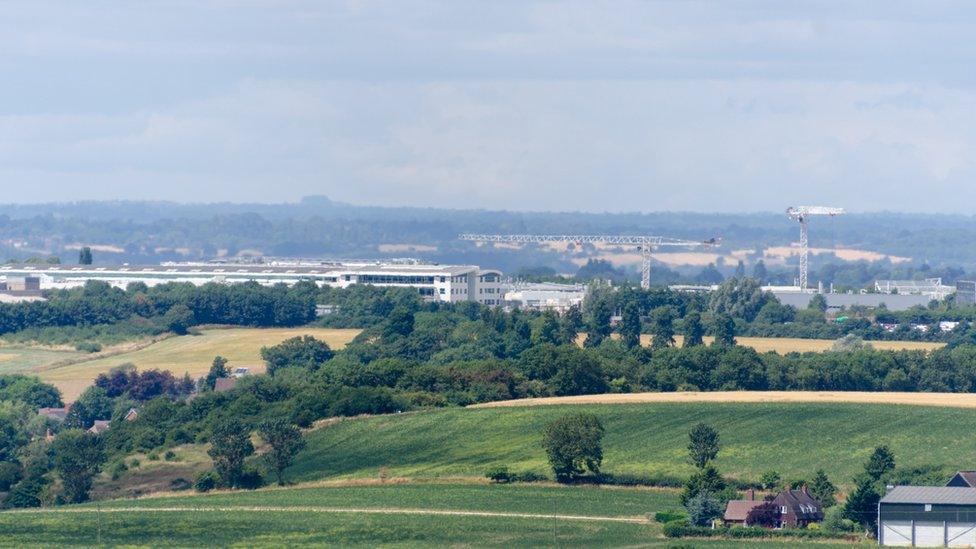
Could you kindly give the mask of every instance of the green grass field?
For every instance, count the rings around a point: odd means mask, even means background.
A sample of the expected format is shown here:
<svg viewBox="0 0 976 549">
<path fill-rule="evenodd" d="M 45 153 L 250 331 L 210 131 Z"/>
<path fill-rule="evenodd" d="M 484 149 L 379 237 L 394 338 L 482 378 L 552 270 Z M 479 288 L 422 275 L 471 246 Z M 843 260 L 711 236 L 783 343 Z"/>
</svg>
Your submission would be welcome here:
<svg viewBox="0 0 976 549">
<path fill-rule="evenodd" d="M 515 471 L 549 472 L 539 441 L 543 425 L 557 416 L 576 411 L 597 413 L 606 428 L 603 470 L 612 473 L 685 476 L 692 471 L 686 457 L 687 433 L 698 421 L 710 423 L 719 431 L 723 446 L 716 463 L 722 473 L 746 480 L 758 480 L 763 471 L 776 470 L 786 479 L 807 478 L 822 466 L 837 484 L 848 484 L 876 445 L 888 444 L 895 453 L 899 467 L 940 464 L 949 468 L 970 469 L 976 464 L 976 439 L 971 433 L 976 417 L 976 410 L 871 404 L 761 403 L 662 404 L 553 406 L 483 409 L 453 409 L 347 420 L 308 434 L 308 447 L 286 473 L 292 481 L 305 481 L 334 477 L 376 477 L 380 468 L 387 467 L 390 475 L 412 477 L 481 476 L 488 465 L 505 464 Z"/>
<path fill-rule="evenodd" d="M 654 490 L 526 485 L 387 484 L 362 486 L 307 487 L 119 501 L 35 511 L 0 513 L 0 546 L 64 546 L 119 545 L 160 547 L 244 545 L 250 547 L 298 545 L 373 547 L 421 547 L 444 546 L 471 547 L 528 547 L 532 546 L 749 547 L 749 543 L 721 541 L 678 541 L 663 539 L 658 523 L 613 522 L 613 517 L 640 517 L 678 505 L 675 493 Z M 524 513 L 532 516 L 477 516 L 442 514 L 446 511 Z M 775 549 L 797 546 L 795 541 L 757 543 L 753 546 Z M 565 515 L 601 518 L 597 520 L 569 519 Z M 848 544 L 816 544 L 820 547 L 852 547 Z M 419 514 L 402 513 L 408 509 Z"/>
</svg>

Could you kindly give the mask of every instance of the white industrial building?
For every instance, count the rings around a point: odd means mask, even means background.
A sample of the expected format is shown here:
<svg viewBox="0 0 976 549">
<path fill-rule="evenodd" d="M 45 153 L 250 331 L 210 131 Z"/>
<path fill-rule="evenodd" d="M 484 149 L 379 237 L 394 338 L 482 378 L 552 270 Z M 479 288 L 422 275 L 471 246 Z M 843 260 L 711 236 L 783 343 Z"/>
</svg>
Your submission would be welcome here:
<svg viewBox="0 0 976 549">
<path fill-rule="evenodd" d="M 291 284 L 308 279 L 322 286 L 344 288 L 356 284 L 366 284 L 389 287 L 415 287 L 427 300 L 449 302 L 475 301 L 487 305 L 501 305 L 504 297 L 501 285 L 501 272 L 468 265 L 445 265 L 410 263 L 350 262 L 300 262 L 296 261 L 259 264 L 207 263 L 174 263 L 144 266 L 126 265 L 113 266 L 29 264 L 9 264 L 0 266 L 0 279 L 11 280 L 26 277 L 39 277 L 41 289 L 69 288 L 82 285 L 89 280 L 100 280 L 122 289 L 132 282 L 141 282 L 150 286 L 171 282 L 185 282 L 201 285 L 212 282 L 231 283 L 254 281 L 264 285 Z"/>
<path fill-rule="evenodd" d="M 564 312 L 574 305 L 581 305 L 587 294 L 587 287 L 582 284 L 536 283 L 513 283 L 505 286 L 504 291 L 504 299 L 507 305 L 519 307 L 525 309 L 552 310 L 559 312 Z"/>
</svg>

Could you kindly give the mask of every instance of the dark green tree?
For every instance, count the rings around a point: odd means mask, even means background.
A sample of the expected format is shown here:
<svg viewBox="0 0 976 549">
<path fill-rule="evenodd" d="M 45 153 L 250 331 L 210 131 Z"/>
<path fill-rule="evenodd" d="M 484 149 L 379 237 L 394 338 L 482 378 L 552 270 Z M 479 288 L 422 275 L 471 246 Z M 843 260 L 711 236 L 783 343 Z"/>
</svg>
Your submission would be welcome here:
<svg viewBox="0 0 976 549">
<path fill-rule="evenodd" d="M 548 310 L 532 321 L 532 342 L 534 345 L 546 343 L 557 345 L 562 343 L 560 331 L 559 319 L 553 311 Z"/>
<path fill-rule="evenodd" d="M 624 305 L 618 330 L 621 336 L 622 341 L 627 348 L 634 348 L 640 345 L 641 320 L 639 304 L 634 300 L 630 300 Z"/>
<path fill-rule="evenodd" d="M 84 265 L 91 265 L 93 262 L 93 257 L 91 248 L 87 246 L 80 248 L 79 255 L 79 264 Z"/>
<path fill-rule="evenodd" d="M 396 337 L 405 337 L 410 335 L 414 329 L 415 320 L 414 313 L 408 308 L 401 306 L 396 306 L 390 314 L 383 328 L 383 338 L 388 339 Z"/>
<path fill-rule="evenodd" d="M 689 499 L 685 505 L 688 515 L 688 519 L 691 524 L 695 526 L 708 526 L 713 520 L 721 517 L 725 508 L 720 503 L 711 492 L 702 491 Z"/>
<path fill-rule="evenodd" d="M 727 483 L 714 466 L 709 465 L 697 471 L 690 476 L 684 486 L 680 498 L 682 505 L 687 505 L 690 500 L 700 494 L 716 495 L 724 491 L 727 487 Z"/>
<path fill-rule="evenodd" d="M 733 276 L 735 278 L 740 279 L 745 278 L 745 267 L 743 261 L 739 260 L 737 263 Z"/>
<path fill-rule="evenodd" d="M 768 276 L 768 272 L 766 267 L 764 261 L 760 259 L 753 267 L 752 278 L 756 279 L 759 283 L 763 283 L 767 280 Z"/>
<path fill-rule="evenodd" d="M 611 335 L 611 322 L 613 311 L 613 306 L 611 301 L 608 296 L 596 296 L 591 305 L 587 321 L 587 326 L 588 334 L 585 343 L 585 347 L 598 347 Z"/>
<path fill-rule="evenodd" d="M 689 434 L 689 441 L 688 450 L 691 463 L 700 469 L 704 469 L 708 463 L 716 458 L 721 446 L 719 434 L 710 425 L 703 423 L 696 424 Z"/>
<path fill-rule="evenodd" d="M 579 332 L 584 326 L 583 316 L 579 305 L 572 305 L 566 312 L 561 315 L 559 324 L 560 332 L 560 339 L 562 344 L 573 344 L 576 342 Z"/>
<path fill-rule="evenodd" d="M 305 446 L 305 440 L 300 430 L 294 425 L 283 419 L 273 419 L 261 423 L 258 429 L 260 436 L 271 447 L 263 456 L 267 463 L 275 472 L 278 484 L 284 486 L 283 471 L 293 462 L 294 458 Z"/>
<path fill-rule="evenodd" d="M 782 479 L 779 473 L 774 470 L 770 470 L 762 474 L 760 481 L 762 488 L 766 490 L 771 490 L 781 486 Z"/>
<path fill-rule="evenodd" d="M 865 471 L 869 477 L 875 481 L 881 480 L 884 476 L 895 468 L 895 459 L 893 454 L 886 445 L 882 445 L 875 448 L 867 463 L 865 465 Z"/>
<path fill-rule="evenodd" d="M 823 313 L 827 311 L 828 305 L 826 299 L 823 295 L 818 293 L 818 294 L 813 295 L 808 304 L 807 309 L 821 311 L 819 312 Z"/>
<path fill-rule="evenodd" d="M 178 335 L 183 335 L 187 333 L 189 327 L 193 326 L 195 322 L 195 318 L 193 312 L 185 304 L 179 303 L 170 308 L 162 317 L 161 322 L 167 329 Z"/>
<path fill-rule="evenodd" d="M 869 476 L 863 475 L 854 481 L 858 484 L 855 489 L 848 497 L 843 509 L 843 517 L 862 525 L 867 531 L 873 531 L 876 526 L 877 513 L 880 496 L 875 487 L 875 481 Z"/>
<path fill-rule="evenodd" d="M 722 313 L 716 315 L 713 322 L 713 330 L 715 338 L 713 345 L 721 347 L 727 347 L 736 345 L 735 334 L 735 324 L 733 319 L 729 314 Z"/>
<path fill-rule="evenodd" d="M 654 309 L 651 313 L 651 330 L 653 335 L 652 348 L 657 349 L 673 346 L 675 342 L 675 332 L 673 324 L 674 315 L 673 310 L 670 306 L 661 306 Z"/>
<path fill-rule="evenodd" d="M 813 479 L 808 488 L 810 495 L 822 504 L 824 508 L 833 507 L 836 503 L 836 488 L 829 479 L 823 469 L 818 469 Z"/>
<path fill-rule="evenodd" d="M 87 500 L 93 479 L 100 470 L 105 458 L 102 439 L 98 436 L 78 429 L 72 429 L 60 433 L 52 444 L 52 453 L 54 457 L 54 467 L 61 479 L 65 500 L 70 503 L 79 503 Z"/>
<path fill-rule="evenodd" d="M 542 445 L 547 454 L 551 466 L 558 482 L 568 482 L 578 478 L 587 470 L 598 475 L 603 456 L 602 441 L 604 429 L 598 417 L 592 414 L 578 413 L 561 417 L 546 425 L 543 431 Z"/>
<path fill-rule="evenodd" d="M 309 335 L 290 338 L 275 346 L 261 348 L 261 355 L 267 364 L 267 372 L 273 376 L 276 371 L 286 367 L 300 367 L 315 371 L 324 363 L 332 359 L 335 354 L 328 344 Z"/>
<path fill-rule="evenodd" d="M 705 331 L 704 327 L 701 321 L 701 316 L 699 312 L 695 311 L 691 311 L 685 317 L 683 321 L 683 347 L 693 347 L 703 345 L 703 338 Z"/>
<path fill-rule="evenodd" d="M 215 386 L 216 380 L 220 378 L 225 378 L 229 376 L 227 365 L 228 360 L 218 355 L 213 360 L 212 364 L 204 381 L 206 387 L 212 390 Z"/>
<path fill-rule="evenodd" d="M 212 458 L 215 471 L 221 479 L 223 485 L 234 488 L 238 487 L 243 471 L 244 459 L 254 453 L 254 447 L 250 439 L 250 432 L 246 425 L 236 418 L 231 418 L 215 425 L 211 438 L 211 447 L 208 451 L 208 455 Z"/>
</svg>

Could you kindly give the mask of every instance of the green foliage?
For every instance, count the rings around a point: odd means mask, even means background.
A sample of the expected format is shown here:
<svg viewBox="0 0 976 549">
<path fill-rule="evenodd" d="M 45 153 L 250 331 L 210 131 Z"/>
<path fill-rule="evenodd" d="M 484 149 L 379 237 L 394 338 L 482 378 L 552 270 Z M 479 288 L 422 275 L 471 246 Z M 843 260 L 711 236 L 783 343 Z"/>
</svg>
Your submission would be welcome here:
<svg viewBox="0 0 976 549">
<path fill-rule="evenodd" d="M 771 470 L 763 473 L 760 480 L 760 484 L 763 489 L 768 490 L 776 489 L 781 487 L 782 478 L 779 473 L 773 470 Z"/>
<path fill-rule="evenodd" d="M 813 295 L 808 304 L 807 308 L 811 310 L 819 311 L 821 313 L 826 313 L 828 306 L 826 299 L 823 295 L 818 293 Z"/>
<path fill-rule="evenodd" d="M 718 313 L 713 320 L 713 328 L 714 340 L 713 345 L 723 347 L 728 347 L 736 344 L 735 335 L 735 324 L 733 319 L 730 315 L 723 313 Z"/>
<path fill-rule="evenodd" d="M 705 332 L 700 313 L 696 311 L 691 311 L 683 318 L 683 347 L 693 347 L 702 345 Z"/>
<path fill-rule="evenodd" d="M 872 480 L 877 481 L 882 479 L 895 468 L 895 460 L 894 455 L 886 445 L 882 445 L 875 448 L 867 463 L 865 465 L 865 472 Z"/>
<path fill-rule="evenodd" d="M 880 496 L 875 487 L 873 479 L 869 476 L 865 475 L 855 480 L 857 484 L 853 492 L 849 494 L 844 506 L 842 516 L 847 519 L 859 524 L 868 530 L 874 530 L 876 525 L 878 504 Z"/>
<path fill-rule="evenodd" d="M 641 322 L 641 318 L 639 306 L 634 300 L 630 300 L 624 307 L 621 320 L 618 326 L 618 330 L 621 336 L 623 344 L 628 348 L 633 348 L 640 345 Z"/>
<path fill-rule="evenodd" d="M 33 408 L 48 407 L 61 407 L 62 403 L 60 392 L 53 386 L 42 382 L 37 377 L 12 374 L 0 375 L 0 401 L 14 401 L 21 402 Z"/>
<path fill-rule="evenodd" d="M 105 459 L 105 454 L 102 441 L 99 437 L 81 430 L 68 430 L 60 433 L 52 444 L 52 453 L 54 457 L 54 467 L 61 478 L 65 501 L 72 503 L 78 503 L 87 500 L 94 476 L 99 472 Z"/>
<path fill-rule="evenodd" d="M 716 458 L 721 447 L 719 436 L 717 432 L 710 425 L 703 423 L 699 423 L 690 431 L 688 449 L 690 461 L 695 466 L 700 469 L 704 469 L 708 463 Z"/>
<path fill-rule="evenodd" d="M 204 471 L 197 475 L 193 485 L 195 490 L 202 493 L 208 492 L 216 488 L 221 479 L 215 471 Z"/>
<path fill-rule="evenodd" d="M 751 323 L 766 303 L 776 299 L 772 294 L 763 292 L 759 282 L 751 278 L 730 278 L 709 295 L 709 308 L 714 315 L 727 315 L 733 318 L 739 318 Z"/>
<path fill-rule="evenodd" d="M 192 310 L 186 304 L 176 304 L 168 310 L 162 317 L 160 323 L 168 330 L 178 335 L 183 335 L 187 334 L 189 327 L 195 323 L 195 318 Z"/>
<path fill-rule="evenodd" d="M 76 344 L 75 349 L 82 352 L 93 353 L 97 353 L 102 350 L 102 346 L 100 343 L 91 341 L 84 341 Z"/>
<path fill-rule="evenodd" d="M 510 472 L 508 467 L 504 465 L 497 465 L 488 468 L 485 472 L 485 477 L 495 483 L 508 483 L 513 481 L 517 476 Z"/>
<path fill-rule="evenodd" d="M 809 492 L 811 496 L 822 504 L 824 508 L 832 507 L 837 504 L 835 497 L 837 490 L 833 483 L 828 478 L 826 472 L 822 469 L 818 469 L 815 474 L 813 479 L 808 487 Z"/>
<path fill-rule="evenodd" d="M 654 336 L 652 343 L 652 348 L 656 349 L 673 346 L 675 342 L 674 338 L 675 332 L 673 324 L 674 315 L 673 310 L 670 306 L 661 306 L 654 309 L 651 313 L 651 331 Z"/>
<path fill-rule="evenodd" d="M 719 473 L 716 468 L 708 464 L 703 468 L 698 470 L 689 477 L 684 486 L 681 495 L 681 503 L 686 506 L 691 499 L 703 493 L 709 496 L 715 496 L 725 491 L 728 486 L 726 481 Z"/>
<path fill-rule="evenodd" d="M 268 374 L 273 375 L 279 369 L 287 367 L 299 367 L 314 371 L 318 369 L 322 364 L 332 359 L 336 355 L 328 345 L 328 344 L 309 335 L 290 338 L 275 346 L 261 348 L 262 359 L 266 361 Z"/>
<path fill-rule="evenodd" d="M 304 448 L 306 443 L 300 430 L 294 425 L 283 419 L 273 419 L 262 422 L 258 427 L 258 431 L 261 437 L 270 448 L 263 456 L 264 460 L 275 473 L 279 485 L 284 485 L 283 471 L 291 465 L 296 454 Z"/>
<path fill-rule="evenodd" d="M 692 525 L 699 526 L 705 526 L 710 524 L 713 520 L 722 516 L 724 511 L 724 506 L 710 493 L 706 491 L 699 491 L 698 493 L 690 497 L 685 504 L 685 508 L 688 514 L 689 521 Z"/>
<path fill-rule="evenodd" d="M 413 311 L 409 308 L 404 306 L 397 306 L 391 312 L 383 328 L 383 337 L 386 339 L 392 339 L 396 337 L 405 337 L 410 335 L 414 329 L 415 319 Z"/>
<path fill-rule="evenodd" d="M 688 515 L 686 511 L 672 510 L 668 510 L 666 511 L 661 511 L 654 513 L 653 517 L 656 522 L 663 524 L 676 521 L 688 521 Z"/>
<path fill-rule="evenodd" d="M 596 415 L 580 413 L 562 416 L 544 427 L 542 443 L 557 481 L 562 482 L 569 482 L 578 478 L 586 471 L 596 474 L 600 473 L 600 467 L 603 457 L 602 440 L 605 429 Z"/>
<path fill-rule="evenodd" d="M 87 246 L 80 248 L 79 255 L 79 265 L 91 265 L 93 262 L 93 257 L 91 248 Z"/>
<path fill-rule="evenodd" d="M 253 453 L 254 449 L 247 426 L 238 419 L 233 417 L 219 423 L 214 427 L 213 434 L 210 440 L 211 446 L 207 453 L 214 461 L 214 468 L 220 479 L 222 485 L 235 488 L 240 485 L 244 467 L 244 459 Z"/>
<path fill-rule="evenodd" d="M 213 360 L 212 364 L 204 380 L 204 385 L 211 390 L 214 389 L 217 379 L 221 378 L 225 378 L 229 376 L 229 372 L 227 366 L 227 359 L 217 355 Z"/>
<path fill-rule="evenodd" d="M 830 532 L 845 533 L 853 532 L 856 525 L 856 523 L 844 516 L 845 511 L 844 507 L 836 506 L 836 505 L 825 510 L 824 515 L 824 519 L 822 523 L 822 529 Z"/>
</svg>

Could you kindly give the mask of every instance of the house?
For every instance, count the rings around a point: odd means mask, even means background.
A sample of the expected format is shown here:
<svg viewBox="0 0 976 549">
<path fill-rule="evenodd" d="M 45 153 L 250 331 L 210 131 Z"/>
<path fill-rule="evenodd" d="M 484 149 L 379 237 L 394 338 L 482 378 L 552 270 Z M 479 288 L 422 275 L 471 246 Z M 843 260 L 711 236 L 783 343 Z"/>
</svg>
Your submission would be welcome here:
<svg viewBox="0 0 976 549">
<path fill-rule="evenodd" d="M 238 378 L 232 377 L 226 378 L 218 378 L 215 380 L 214 391 L 216 392 L 220 392 L 232 390 L 235 386 Z"/>
<path fill-rule="evenodd" d="M 38 414 L 41 416 L 58 421 L 64 421 L 70 409 L 66 407 L 60 408 L 45 407 L 38 409 Z"/>
<path fill-rule="evenodd" d="M 958 471 L 946 485 L 948 487 L 963 487 L 976 488 L 976 471 Z"/>
<path fill-rule="evenodd" d="M 134 421 L 138 418 L 138 411 L 134 408 L 130 408 L 123 418 L 124 420 L 129 422 Z"/>
<path fill-rule="evenodd" d="M 889 489 L 878 505 L 878 544 L 884 546 L 905 546 L 928 547 L 956 546 L 967 547 L 976 546 L 976 488 L 955 486 L 896 486 Z"/>
<path fill-rule="evenodd" d="M 92 426 L 87 431 L 94 434 L 101 434 L 106 431 L 110 429 L 110 421 L 104 420 L 95 420 Z"/>
<path fill-rule="evenodd" d="M 245 367 L 236 367 L 230 375 L 235 378 L 243 377 L 249 374 L 249 368 Z"/>
<path fill-rule="evenodd" d="M 723 519 L 726 525 L 737 525 L 750 526 L 749 515 L 756 508 L 768 502 L 775 506 L 778 512 L 777 527 L 797 527 L 802 528 L 813 522 L 820 522 L 824 519 L 822 504 L 812 497 L 805 486 L 798 490 L 787 489 L 764 501 L 755 499 L 754 490 L 747 491 L 747 500 L 729 500 Z"/>
</svg>

